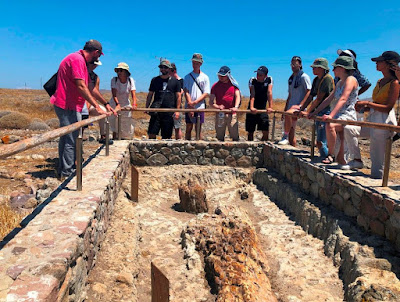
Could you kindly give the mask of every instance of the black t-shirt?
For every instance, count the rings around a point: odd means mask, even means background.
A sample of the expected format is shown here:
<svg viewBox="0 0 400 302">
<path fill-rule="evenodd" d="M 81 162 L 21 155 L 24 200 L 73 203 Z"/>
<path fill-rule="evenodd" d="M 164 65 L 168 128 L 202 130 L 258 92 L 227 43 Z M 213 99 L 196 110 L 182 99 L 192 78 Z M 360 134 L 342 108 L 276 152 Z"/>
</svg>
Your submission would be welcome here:
<svg viewBox="0 0 400 302">
<path fill-rule="evenodd" d="M 98 77 L 96 73 L 93 71 L 88 70 L 89 76 L 89 84 L 88 82 L 89 89 L 93 89 L 95 86 L 97 81 L 97 77 Z"/>
<path fill-rule="evenodd" d="M 170 77 L 166 79 L 161 78 L 161 76 L 157 76 L 152 79 L 150 84 L 149 91 L 154 92 L 154 100 L 150 107 L 153 108 L 176 108 L 177 104 L 176 93 L 181 91 L 181 85 L 179 81 L 175 78 Z"/>
<path fill-rule="evenodd" d="M 266 109 L 266 107 L 268 99 L 268 88 L 271 83 L 271 78 L 267 77 L 264 82 L 258 82 L 256 78 L 252 78 L 250 83 L 252 87 L 253 85 L 254 87 L 255 92 L 254 107 L 257 109 Z M 249 110 L 250 108 L 250 102 L 248 108 Z"/>
</svg>

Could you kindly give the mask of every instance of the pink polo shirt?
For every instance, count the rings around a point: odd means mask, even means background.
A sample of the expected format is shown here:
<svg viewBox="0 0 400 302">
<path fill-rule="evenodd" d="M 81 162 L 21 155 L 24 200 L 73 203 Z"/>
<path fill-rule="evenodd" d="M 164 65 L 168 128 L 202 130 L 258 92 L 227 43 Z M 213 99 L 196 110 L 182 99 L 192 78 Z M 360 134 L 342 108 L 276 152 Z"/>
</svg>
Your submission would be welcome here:
<svg viewBox="0 0 400 302">
<path fill-rule="evenodd" d="M 85 100 L 80 94 L 75 83 L 75 79 L 80 79 L 84 80 L 86 85 L 88 85 L 88 72 L 85 59 L 83 55 L 83 51 L 81 50 L 65 57 L 60 64 L 58 72 L 57 85 L 57 89 L 54 95 L 50 98 L 50 102 L 59 108 L 81 112 L 85 102 Z"/>
</svg>

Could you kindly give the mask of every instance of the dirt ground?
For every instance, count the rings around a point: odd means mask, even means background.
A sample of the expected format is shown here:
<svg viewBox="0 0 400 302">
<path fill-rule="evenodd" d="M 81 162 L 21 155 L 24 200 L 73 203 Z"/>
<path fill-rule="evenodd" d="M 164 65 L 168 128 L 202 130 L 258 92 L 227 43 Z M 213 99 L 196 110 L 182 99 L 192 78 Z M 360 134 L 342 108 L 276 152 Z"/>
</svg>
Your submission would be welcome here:
<svg viewBox="0 0 400 302">
<path fill-rule="evenodd" d="M 270 265 L 269 276 L 273 290 L 279 301 L 343 301 L 343 285 L 338 275 L 338 270 L 324 254 L 322 242 L 306 233 L 265 195 L 243 179 L 248 179 L 252 169 L 217 168 L 199 167 L 190 170 L 185 166 L 172 167 L 145 167 L 139 169 L 139 203 L 133 203 L 127 199 L 125 192 L 131 186 L 127 177 L 116 204 L 115 211 L 95 266 L 89 276 L 87 291 L 87 301 L 126 301 L 151 301 L 150 262 L 155 263 L 167 276 L 170 282 L 170 301 L 215 301 L 216 296 L 210 293 L 210 288 L 204 276 L 204 271 L 189 267 L 181 244 L 181 233 L 185 226 L 195 215 L 177 211 L 176 205 L 179 201 L 178 184 L 194 178 L 205 186 L 211 213 L 218 206 L 237 206 L 249 216 L 255 228 Z M 249 199 L 241 200 L 237 189 L 245 184 L 251 194 Z"/>
</svg>

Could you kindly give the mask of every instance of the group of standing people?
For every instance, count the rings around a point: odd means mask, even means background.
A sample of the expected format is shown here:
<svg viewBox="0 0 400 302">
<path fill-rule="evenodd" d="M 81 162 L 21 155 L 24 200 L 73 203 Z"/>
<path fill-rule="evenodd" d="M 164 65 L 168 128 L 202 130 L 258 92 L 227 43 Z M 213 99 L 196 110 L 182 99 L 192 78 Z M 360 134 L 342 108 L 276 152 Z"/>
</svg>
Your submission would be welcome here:
<svg viewBox="0 0 400 302">
<path fill-rule="evenodd" d="M 234 79 L 228 66 L 222 66 L 217 73 L 218 81 L 210 88 L 210 79 L 201 69 L 203 62 L 203 57 L 199 52 L 192 55 L 192 64 L 193 70 L 182 79 L 177 74 L 176 65 L 167 60 L 162 60 L 159 65 L 160 75 L 152 79 L 146 101 L 146 108 L 181 108 L 185 98 L 185 109 L 191 109 L 195 111 L 184 114 L 186 125 L 185 140 L 191 140 L 193 130 L 199 133 L 202 140 L 201 130 L 205 120 L 205 112 L 197 112 L 196 109 L 206 109 L 206 99 L 209 98 L 209 107 L 224 110 L 215 115 L 215 126 L 217 140 L 224 141 L 227 128 L 232 141 L 239 141 L 239 131 L 237 113 L 241 103 L 241 95 L 237 81 Z M 246 128 L 249 140 L 253 140 L 256 127 L 263 133 L 262 140 L 268 140 L 268 132 L 269 122 L 267 113 L 257 113 L 257 110 L 265 110 L 268 103 L 268 111 L 272 113 L 272 78 L 268 76 L 268 67 L 261 66 L 256 70 L 257 76 L 250 79 L 249 83 L 250 95 L 250 100 L 248 108 L 253 112 L 246 115 Z M 151 116 L 148 131 L 149 138 L 155 138 L 160 131 L 162 139 L 170 139 L 175 128 L 175 138 L 179 140 L 182 136 L 181 128 L 183 116 L 178 112 L 173 113 L 159 112 L 150 112 Z"/>
<path fill-rule="evenodd" d="M 369 111 L 368 121 L 396 125 L 394 106 L 400 92 L 400 55 L 393 51 L 386 51 L 380 56 L 372 59 L 383 76 L 378 82 L 373 92 L 372 102 L 358 101 L 358 96 L 369 88 L 372 84 L 359 72 L 355 51 L 349 50 L 338 50 L 338 57 L 332 65 L 335 78 L 331 77 L 328 61 L 324 58 L 317 58 L 311 66 L 315 77 L 312 83 L 309 76 L 303 72 L 302 59 L 298 56 L 294 56 L 291 61 L 292 74 L 288 81 L 288 96 L 285 108 L 286 112 L 308 117 L 319 116 L 323 119 L 357 120 L 357 112 Z M 183 115 L 186 123 L 185 139 L 190 141 L 193 130 L 200 133 L 205 120 L 204 113 L 196 110 L 206 108 L 206 99 L 209 98 L 209 107 L 224 110 L 215 115 L 215 127 L 217 140 L 223 141 L 227 127 L 233 141 L 239 140 L 239 133 L 237 111 L 241 103 L 241 95 L 237 81 L 233 77 L 229 67 L 223 65 L 217 73 L 219 80 L 210 87 L 209 77 L 202 71 L 203 57 L 199 52 L 192 55 L 192 71 L 183 78 L 179 77 L 176 65 L 165 59 L 159 63 L 160 75 L 152 79 L 146 101 L 146 108 L 179 108 L 193 109 L 193 112 L 150 112 L 150 120 L 148 130 L 149 138 L 155 139 L 160 131 L 163 139 L 170 139 L 174 131 L 176 140 L 182 138 L 182 128 Z M 69 55 L 62 60 L 58 72 L 56 91 L 50 100 L 60 121 L 60 126 L 67 126 L 91 115 L 107 114 L 110 118 L 110 127 L 116 139 L 116 114 L 120 111 L 122 122 L 121 137 L 128 139 L 133 138 L 132 110 L 137 109 L 137 103 L 135 82 L 131 77 L 128 64 L 121 62 L 115 68 L 116 76 L 111 79 L 112 98 L 107 102 L 99 90 L 99 78 L 94 71 L 102 63 L 98 60 L 103 53 L 101 43 L 95 40 L 89 40 L 82 50 Z M 358 137 L 370 136 L 371 140 L 370 150 L 372 163 L 371 176 L 375 178 L 382 178 L 385 140 L 393 135 L 391 131 L 368 128 L 317 121 L 317 143 L 323 163 L 330 164 L 336 160 L 342 169 L 358 169 L 363 167 L 360 151 L 358 147 Z M 262 140 L 268 140 L 269 121 L 268 113 L 273 112 L 273 99 L 272 95 L 273 81 L 266 66 L 261 66 L 255 71 L 257 75 L 249 80 L 250 98 L 248 108 L 251 112 L 246 114 L 245 128 L 248 133 L 248 140 L 253 140 L 255 129 L 262 131 Z M 75 146 L 78 130 L 59 138 L 59 161 L 58 172 L 61 178 L 69 177 L 75 171 Z M 284 133 L 282 139 L 278 144 L 290 144 L 296 147 L 295 130 L 297 117 L 292 115 L 284 117 Z M 100 123 L 100 143 L 105 142 L 105 129 L 103 119 Z M 257 110 L 266 110 L 263 114 Z"/>
<path fill-rule="evenodd" d="M 393 125 L 397 125 L 394 109 L 396 101 L 399 97 L 400 86 L 399 82 L 400 76 L 400 69 L 398 65 L 400 61 L 400 55 L 393 51 L 386 51 L 380 56 L 370 59 L 376 63 L 376 69 L 382 73 L 383 77 L 377 82 L 372 95 L 372 101 L 359 101 L 358 96 L 369 88 L 371 84 L 359 71 L 355 52 L 351 50 L 338 50 L 338 57 L 332 65 L 335 79 L 330 76 L 328 61 L 324 58 L 317 58 L 311 66 L 315 77 L 311 86 L 310 78 L 302 70 L 302 61 L 300 57 L 293 57 L 291 64 L 293 73 L 289 80 L 289 95 L 285 108 L 286 112 L 308 117 L 319 116 L 324 120 L 332 119 L 356 121 L 358 115 L 363 116 L 364 112 L 369 112 L 367 120 L 371 122 Z M 393 131 L 341 124 L 332 122 L 328 123 L 317 121 L 317 144 L 324 164 L 338 163 L 340 168 L 346 170 L 354 170 L 363 168 L 358 141 L 358 137 L 370 137 L 370 154 L 372 163 L 371 178 L 382 178 L 385 149 L 385 141 L 393 135 Z M 285 131 L 282 139 L 278 144 L 287 144 L 296 145 L 295 134 L 296 116 L 285 116 Z M 307 107 L 311 101 L 311 106 Z"/>
</svg>

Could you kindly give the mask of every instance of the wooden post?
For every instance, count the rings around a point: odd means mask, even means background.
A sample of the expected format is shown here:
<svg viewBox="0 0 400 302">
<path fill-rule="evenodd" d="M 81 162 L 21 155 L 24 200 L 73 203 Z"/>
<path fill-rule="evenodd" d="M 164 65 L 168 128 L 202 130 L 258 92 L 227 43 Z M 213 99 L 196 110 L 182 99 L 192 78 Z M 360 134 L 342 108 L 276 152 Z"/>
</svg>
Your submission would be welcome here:
<svg viewBox="0 0 400 302">
<path fill-rule="evenodd" d="M 155 266 L 153 262 L 151 262 L 151 278 L 152 298 L 151 302 L 168 302 L 170 301 L 169 296 L 169 281 L 167 277 Z"/>
<path fill-rule="evenodd" d="M 117 136 L 118 140 L 121 140 L 121 129 L 122 121 L 121 114 L 122 113 L 118 112 L 118 125 Z"/>
<path fill-rule="evenodd" d="M 274 141 L 275 139 L 275 131 L 276 119 L 276 115 L 274 112 L 273 117 L 272 133 L 271 140 Z"/>
<path fill-rule="evenodd" d="M 131 200 L 135 202 L 138 202 L 138 197 L 139 179 L 139 175 L 138 170 L 133 166 L 135 165 L 131 165 Z"/>
<path fill-rule="evenodd" d="M 391 153 L 392 147 L 392 137 L 389 137 L 386 142 L 385 157 L 384 167 L 383 176 L 382 187 L 387 187 L 388 183 L 390 166 Z"/>
<path fill-rule="evenodd" d="M 317 122 L 313 121 L 312 131 L 311 144 L 311 158 L 313 159 L 315 155 L 315 141 L 316 127 L 316 123 Z"/>
<path fill-rule="evenodd" d="M 200 118 L 200 114 L 198 114 L 196 120 L 196 140 L 200 140 L 200 127 L 201 123 L 199 122 L 201 122 Z"/>
<path fill-rule="evenodd" d="M 105 124 L 106 136 L 105 138 L 106 142 L 106 154 L 104 155 L 109 156 L 109 132 L 110 126 L 108 117 L 107 116 Z"/>
<path fill-rule="evenodd" d="M 82 191 L 82 150 L 83 152 L 82 143 L 82 128 L 80 128 L 78 137 L 76 140 L 76 177 L 77 187 L 77 191 Z"/>
</svg>

